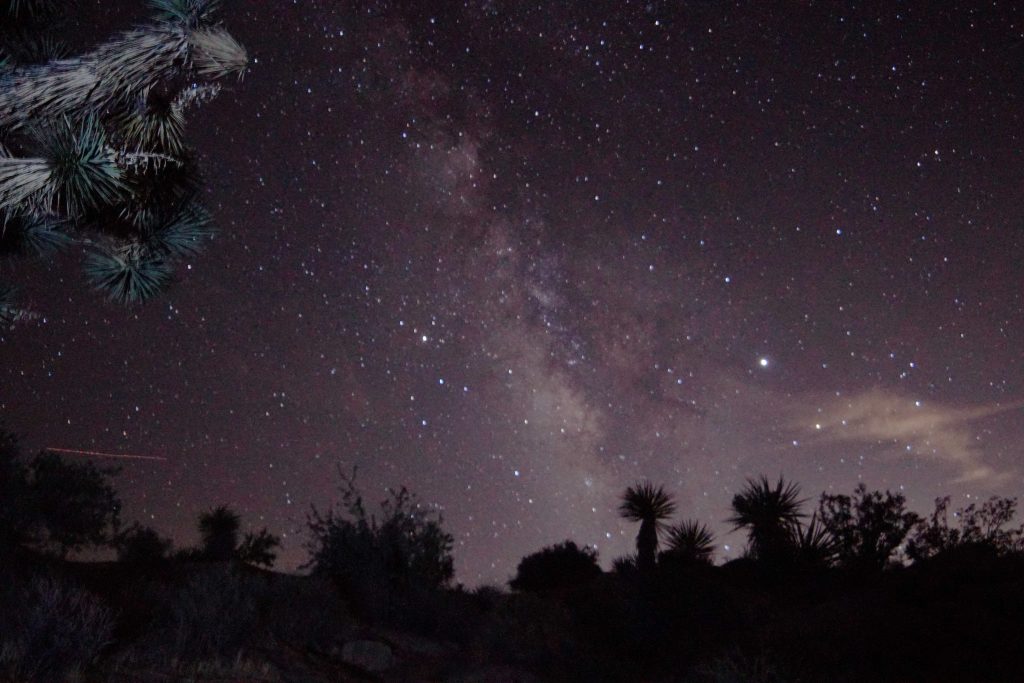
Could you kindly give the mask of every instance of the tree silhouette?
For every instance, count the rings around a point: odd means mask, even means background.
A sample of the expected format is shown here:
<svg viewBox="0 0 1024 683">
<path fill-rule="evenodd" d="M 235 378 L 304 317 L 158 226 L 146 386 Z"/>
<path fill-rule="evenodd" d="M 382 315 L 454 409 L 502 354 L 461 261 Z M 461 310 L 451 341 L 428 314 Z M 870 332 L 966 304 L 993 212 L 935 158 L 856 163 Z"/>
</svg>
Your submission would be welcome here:
<svg viewBox="0 0 1024 683">
<path fill-rule="evenodd" d="M 627 488 L 623 495 L 619 510 L 621 517 L 633 522 L 640 522 L 641 526 L 636 540 L 637 564 L 640 572 L 649 572 L 655 565 L 658 543 L 658 535 L 664 521 L 674 513 L 676 506 L 670 494 L 666 493 L 661 486 L 656 487 L 648 481 L 641 481 Z"/>
<path fill-rule="evenodd" d="M 33 458 L 28 465 L 31 498 L 29 502 L 35 521 L 37 545 L 54 550 L 62 556 L 89 547 L 104 546 L 110 542 L 119 518 L 121 504 L 116 492 L 108 479 L 119 471 L 114 468 L 100 468 L 89 462 L 69 462 L 58 454 L 44 451 Z"/>
<path fill-rule="evenodd" d="M 822 524 L 835 539 L 838 561 L 845 566 L 877 571 L 886 567 L 895 552 L 903 543 L 908 534 L 920 521 L 920 516 L 906 509 L 906 498 L 899 493 L 868 491 L 865 484 L 861 483 L 854 489 L 853 496 L 821 494 L 818 513 Z"/>
<path fill-rule="evenodd" d="M 598 555 L 596 550 L 587 546 L 580 548 L 571 539 L 561 543 L 546 547 L 523 558 L 518 565 L 516 575 L 509 583 L 511 589 L 528 592 L 543 592 L 575 587 L 587 584 L 602 573 L 597 561 Z"/>
<path fill-rule="evenodd" d="M 711 563 L 714 551 L 714 535 L 706 525 L 695 520 L 687 520 L 669 527 L 666 531 L 666 550 L 662 553 L 664 557 L 679 561 L 694 563 Z"/>
<path fill-rule="evenodd" d="M 743 489 L 734 496 L 732 503 L 733 516 L 726 520 L 737 529 L 745 528 L 748 533 L 751 556 L 768 561 L 777 561 L 788 556 L 793 546 L 791 527 L 804 516 L 801 512 L 802 501 L 799 497 L 799 487 L 794 483 L 787 483 L 780 477 L 774 487 L 764 475 L 756 479 L 748 479 Z"/>
<path fill-rule="evenodd" d="M 119 471 L 114 468 L 101 468 L 88 461 L 72 462 L 55 453 L 43 451 L 27 461 L 23 459 L 17 439 L 10 433 L 0 429 L 0 546 L 20 546 L 64 556 L 71 552 L 104 546 L 110 543 L 119 520 L 121 502 L 109 479 Z"/>
<path fill-rule="evenodd" d="M 238 559 L 245 563 L 269 568 L 273 566 L 277 556 L 276 550 L 280 545 L 280 538 L 264 528 L 257 532 L 247 532 L 237 551 Z"/>
<path fill-rule="evenodd" d="M 214 561 L 227 561 L 235 558 L 239 541 L 240 519 L 239 515 L 231 510 L 227 506 L 221 505 L 207 512 L 202 513 L 199 517 L 198 525 L 201 537 L 201 555 L 206 559 Z"/>
<path fill-rule="evenodd" d="M 148 0 L 155 15 L 150 23 L 123 33 L 77 57 L 65 58 L 59 42 L 43 36 L 42 28 L 61 17 L 64 3 L 20 0 L 0 9 L 0 199 L 0 256 L 26 254 L 45 256 L 76 243 L 86 248 L 85 273 L 93 285 L 113 300 L 130 304 L 152 298 L 171 282 L 175 261 L 199 251 L 211 233 L 211 217 L 199 202 L 200 186 L 193 153 L 184 142 L 185 115 L 189 110 L 216 97 L 222 87 L 216 81 L 243 74 L 249 60 L 245 51 L 216 21 L 217 0 Z M 0 283 L 0 326 L 30 315 L 17 303 L 12 285 Z"/>
</svg>

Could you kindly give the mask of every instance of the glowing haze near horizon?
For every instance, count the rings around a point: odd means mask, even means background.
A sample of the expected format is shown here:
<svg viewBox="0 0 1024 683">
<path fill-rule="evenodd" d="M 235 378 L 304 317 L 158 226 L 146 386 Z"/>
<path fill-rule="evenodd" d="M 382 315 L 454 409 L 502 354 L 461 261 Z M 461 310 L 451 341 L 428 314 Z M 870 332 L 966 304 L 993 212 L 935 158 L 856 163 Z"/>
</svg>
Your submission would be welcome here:
<svg viewBox="0 0 1024 683">
<path fill-rule="evenodd" d="M 118 461 L 126 514 L 189 544 L 198 512 L 224 502 L 241 512 L 245 524 L 286 534 L 283 567 L 301 563 L 304 511 L 335 499 L 337 465 L 359 466 L 359 481 L 371 500 L 402 483 L 441 507 L 456 541 L 457 579 L 469 584 L 507 579 L 524 553 L 567 538 L 597 546 L 605 563 L 631 549 L 636 529 L 616 516 L 618 494 L 640 477 L 663 484 L 678 497 L 679 516 L 708 520 L 721 534 L 718 558 L 736 557 L 743 538 L 725 534 L 729 501 L 746 477 L 762 473 L 797 480 L 808 497 L 858 484 L 904 491 L 919 512 L 948 492 L 957 506 L 986 495 L 1022 492 L 1022 336 L 1024 19 L 1015 5 L 780 3 L 599 2 L 538 4 L 476 0 L 464 3 L 370 2 L 227 3 L 225 23 L 257 58 L 248 77 L 190 119 L 221 234 L 165 297 L 126 312 L 88 292 L 72 257 L 14 269 L 41 320 L 2 334 L 0 410 L 30 450 L 45 446 L 166 457 L 163 461 Z M 98 20 L 111 5 L 88 2 L 82 29 L 95 38 L 132 23 L 135 4 L 112 24 Z"/>
</svg>

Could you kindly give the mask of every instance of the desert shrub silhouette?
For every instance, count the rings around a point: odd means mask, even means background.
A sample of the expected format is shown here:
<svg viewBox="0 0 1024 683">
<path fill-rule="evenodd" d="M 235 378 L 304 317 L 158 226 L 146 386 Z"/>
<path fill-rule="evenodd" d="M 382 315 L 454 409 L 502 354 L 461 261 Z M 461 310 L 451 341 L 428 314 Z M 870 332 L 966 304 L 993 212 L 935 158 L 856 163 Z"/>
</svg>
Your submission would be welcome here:
<svg viewBox="0 0 1024 683">
<path fill-rule="evenodd" d="M 331 643 L 353 637 L 361 626 L 344 608 L 333 583 L 325 577 L 277 575 L 261 593 L 262 599 L 259 609 L 268 630 L 275 639 L 299 647 L 312 647 L 326 650 Z"/>
<path fill-rule="evenodd" d="M 263 635 L 260 629 L 259 611 L 267 589 L 264 578 L 249 576 L 228 565 L 198 564 L 181 571 L 172 581 L 151 581 L 138 590 L 138 601 L 146 605 L 147 621 L 141 630 L 141 636 L 131 644 L 130 660 L 149 665 L 161 665 L 172 661 L 183 664 L 213 661 L 228 661 L 236 659 L 240 652 Z"/>
<path fill-rule="evenodd" d="M 112 543 L 117 552 L 118 561 L 131 564 L 142 565 L 150 565 L 159 564 L 167 560 L 172 548 L 172 543 L 169 539 L 162 537 L 156 530 L 135 523 L 116 535 Z"/>
<path fill-rule="evenodd" d="M 96 596 L 67 581 L 48 576 L 37 576 L 23 582 L 8 582 L 0 592 L 0 669 L 0 675 L 12 681 L 46 681 L 69 680 L 82 674 L 96 659 L 104 647 L 110 643 L 114 627 L 114 617 L 110 609 Z"/>
<path fill-rule="evenodd" d="M 277 556 L 276 550 L 280 547 L 280 538 L 276 535 L 269 533 L 268 529 L 264 528 L 255 532 L 247 532 L 237 550 L 237 558 L 244 563 L 269 568 L 273 566 Z"/>
<path fill-rule="evenodd" d="M 750 657 L 737 650 L 733 650 L 725 654 L 719 655 L 710 662 L 698 667 L 694 683 L 785 683 L 792 680 L 781 673 L 776 665 L 764 656 Z"/>
<path fill-rule="evenodd" d="M 581 549 L 571 539 L 561 543 L 547 547 L 523 558 L 518 565 L 516 576 L 508 583 L 513 590 L 528 592 L 544 592 L 575 588 L 586 585 L 602 573 L 598 563 L 598 554 L 596 550 L 585 546 Z"/>
<path fill-rule="evenodd" d="M 449 586 L 454 571 L 452 555 L 453 537 L 442 529 L 443 519 L 437 511 L 420 503 L 416 497 L 405 488 L 389 490 L 376 515 L 369 512 L 355 484 L 356 471 L 348 475 L 338 470 L 342 481 L 340 510 L 331 508 L 325 514 L 313 507 L 306 520 L 311 537 L 307 545 L 311 560 L 307 565 L 315 575 L 327 576 L 336 583 L 344 596 L 361 616 L 372 621 L 399 621 L 419 618 L 416 608 L 418 603 L 435 600 L 432 594 Z"/>
<path fill-rule="evenodd" d="M 964 508 L 958 509 L 954 514 L 957 524 L 951 526 L 948 519 L 949 514 L 950 496 L 936 498 L 934 511 L 926 518 L 918 520 L 907 543 L 907 554 L 912 560 L 921 561 L 946 553 L 961 552 L 971 547 L 983 555 L 987 550 L 996 555 L 1005 555 L 1022 551 L 1024 542 L 1024 526 L 1009 527 L 1016 513 L 1017 499 L 993 496 L 979 506 L 973 503 Z"/>
<path fill-rule="evenodd" d="M 912 529 L 920 523 L 920 517 L 906 509 L 906 498 L 900 493 L 869 491 L 864 483 L 859 483 L 851 496 L 840 494 L 822 494 L 819 503 L 818 516 L 823 526 L 835 540 L 835 549 L 838 562 L 844 566 L 856 569 L 879 571 L 887 566 Z"/>
<path fill-rule="evenodd" d="M 553 674 L 552 669 L 571 652 L 573 639 L 572 616 L 566 606 L 530 593 L 511 594 L 497 604 L 478 633 L 471 648 L 491 661 L 527 667 Z"/>
</svg>

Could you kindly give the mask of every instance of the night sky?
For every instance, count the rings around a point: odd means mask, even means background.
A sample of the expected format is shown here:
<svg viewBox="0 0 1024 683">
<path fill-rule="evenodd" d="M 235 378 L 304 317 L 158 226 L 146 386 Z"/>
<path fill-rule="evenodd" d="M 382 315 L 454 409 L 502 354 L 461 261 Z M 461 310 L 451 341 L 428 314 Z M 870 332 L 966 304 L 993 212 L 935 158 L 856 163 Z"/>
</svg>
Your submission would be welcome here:
<svg viewBox="0 0 1024 683">
<path fill-rule="evenodd" d="M 508 579 L 522 555 L 566 538 L 598 546 L 603 563 L 631 550 L 637 528 L 617 517 L 618 494 L 631 482 L 647 477 L 677 494 L 680 517 L 705 519 L 721 534 L 718 559 L 739 555 L 744 540 L 724 523 L 732 496 L 748 476 L 784 474 L 812 498 L 825 489 L 848 493 L 857 483 L 903 491 L 919 513 L 948 492 L 956 508 L 980 497 L 1024 492 L 1024 303 L 1021 292 L 1024 245 L 1024 9 L 1018 4 L 779 2 L 354 2 L 227 2 L 223 21 L 255 58 L 246 79 L 191 115 L 190 139 L 199 150 L 219 234 L 205 254 L 191 260 L 167 295 L 138 309 L 123 309 L 90 292 L 73 253 L 50 262 L 3 266 L 43 318 L 0 333 L 0 416 L 30 450 L 46 446 L 161 456 L 167 461 L 117 461 L 125 514 L 189 544 L 198 512 L 226 502 L 250 525 L 285 534 L 282 567 L 293 568 L 305 559 L 301 530 L 307 508 L 336 500 L 337 466 L 359 466 L 359 482 L 371 501 L 401 483 L 442 508 L 455 542 L 457 580 L 470 584 Z M 98 39 L 143 18 L 135 2 L 111 19 L 109 2 L 88 0 L 77 33 Z"/>
</svg>

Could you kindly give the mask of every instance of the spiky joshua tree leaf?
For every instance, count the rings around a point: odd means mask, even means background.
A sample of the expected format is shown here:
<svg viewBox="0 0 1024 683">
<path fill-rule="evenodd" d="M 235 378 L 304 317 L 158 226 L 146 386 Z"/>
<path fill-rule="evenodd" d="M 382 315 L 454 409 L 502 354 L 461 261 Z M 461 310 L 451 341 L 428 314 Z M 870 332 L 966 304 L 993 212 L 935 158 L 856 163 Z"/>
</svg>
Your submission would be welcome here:
<svg viewBox="0 0 1024 683">
<path fill-rule="evenodd" d="M 223 29 L 196 29 L 189 34 L 189 42 L 193 51 L 193 60 L 197 73 L 202 77 L 214 79 L 225 77 L 234 74 L 240 79 L 248 65 L 248 56 L 245 48 Z"/>
<path fill-rule="evenodd" d="M 0 282 L 0 326 L 5 327 L 12 325 L 18 317 L 18 310 L 16 307 L 16 291 L 13 286 Z"/>
<path fill-rule="evenodd" d="M 221 3 L 217 0 L 149 0 L 149 6 L 155 10 L 155 15 L 158 20 L 179 24 L 188 28 L 194 28 L 213 21 Z"/>
<path fill-rule="evenodd" d="M 97 289 L 106 293 L 111 300 L 124 304 L 138 303 L 151 299 L 168 286 L 171 281 L 171 270 L 167 261 L 158 254 L 141 244 L 129 243 L 130 244 L 101 248 L 88 255 L 85 265 L 85 271 L 87 276 Z"/>
<path fill-rule="evenodd" d="M 183 109 L 177 99 L 171 100 L 165 97 L 158 97 L 150 87 L 141 93 L 134 106 L 121 117 L 118 122 L 127 150 L 143 150 L 163 152 L 176 156 L 183 154 L 185 148 L 184 143 L 185 121 Z"/>
<path fill-rule="evenodd" d="M 180 205 L 177 210 L 158 224 L 151 234 L 150 242 L 153 248 L 173 258 L 197 254 L 203 247 L 206 240 L 213 234 L 211 217 L 208 211 L 195 201 L 189 201 Z"/>
<path fill-rule="evenodd" d="M 61 230 L 59 221 L 51 217 L 40 214 L 30 214 L 26 216 L 13 216 L 0 221 L 1 244 L 6 243 L 13 247 L 13 251 L 41 256 L 49 256 L 65 248 L 73 243 L 74 239 L 65 232 Z"/>
<path fill-rule="evenodd" d="M 52 208 L 76 215 L 93 208 L 114 203 L 124 188 L 122 171 L 117 165 L 114 151 L 107 146 L 105 131 L 95 117 L 88 117 L 76 126 L 70 119 L 66 119 L 58 125 L 40 132 L 43 143 L 45 160 L 50 171 L 48 181 L 43 191 L 48 205 Z"/>
<path fill-rule="evenodd" d="M 42 197 L 52 182 L 51 167 L 45 158 L 14 158 L 0 153 L 0 209 L 9 212 L 16 210 L 34 198 L 38 204 L 38 198 Z"/>
<path fill-rule="evenodd" d="M 175 260 L 198 253 L 212 233 L 210 213 L 196 201 L 202 187 L 195 154 L 186 142 L 186 111 L 217 96 L 223 86 L 213 81 L 228 76 L 242 76 L 248 65 L 248 53 L 216 20 L 220 0 L 145 0 L 156 16 L 148 23 L 117 34 L 87 52 L 68 58 L 64 46 L 54 38 L 67 34 L 57 30 L 68 3 L 57 0 L 0 0 L 0 258 L 26 254 L 47 255 L 75 241 L 87 246 L 85 269 L 88 279 L 111 300 L 129 305 L 152 298 L 169 285 Z M 3 321 L 27 316 L 5 303 Z"/>
<path fill-rule="evenodd" d="M 57 0 L 6 0 L 0 3 L 0 13 L 5 9 L 7 14 L 16 18 L 34 17 L 43 15 L 44 16 L 58 9 L 62 3 Z"/>
<path fill-rule="evenodd" d="M 67 58 L 70 54 L 70 47 L 63 41 L 50 34 L 38 34 L 22 31 L 12 31 L 11 40 L 7 46 L 7 52 L 13 62 L 21 65 L 38 64 Z"/>
</svg>

